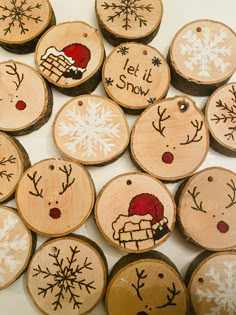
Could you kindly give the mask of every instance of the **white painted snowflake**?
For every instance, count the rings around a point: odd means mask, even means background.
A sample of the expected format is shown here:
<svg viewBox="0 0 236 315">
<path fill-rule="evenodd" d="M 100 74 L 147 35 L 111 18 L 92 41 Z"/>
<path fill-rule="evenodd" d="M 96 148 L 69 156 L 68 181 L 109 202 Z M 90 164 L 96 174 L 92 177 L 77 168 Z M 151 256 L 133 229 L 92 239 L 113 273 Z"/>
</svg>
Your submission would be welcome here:
<svg viewBox="0 0 236 315">
<path fill-rule="evenodd" d="M 212 67 L 219 68 L 222 73 L 226 71 L 230 65 L 230 63 L 226 62 L 223 57 L 226 56 L 231 56 L 232 52 L 232 46 L 227 47 L 223 45 L 224 41 L 227 37 L 226 31 L 220 29 L 219 33 L 214 35 L 211 28 L 207 27 L 203 27 L 201 33 L 203 34 L 201 39 L 197 34 L 193 33 L 191 29 L 188 31 L 181 37 L 186 40 L 186 44 L 181 44 L 181 54 L 187 57 L 187 59 L 184 63 L 188 69 L 193 70 L 195 66 L 199 68 L 198 75 L 204 77 L 209 77 L 212 69 Z"/>
<path fill-rule="evenodd" d="M 83 157 L 96 157 L 98 151 L 103 153 L 106 157 L 115 144 L 111 142 L 115 138 L 120 138 L 119 130 L 120 124 L 118 123 L 114 124 L 112 121 L 112 117 L 116 116 L 111 110 L 102 106 L 101 107 L 102 103 L 96 103 L 88 100 L 87 113 L 81 116 L 74 106 L 74 110 L 68 110 L 66 114 L 68 121 L 64 122 L 60 122 L 59 127 L 59 136 L 68 136 L 68 142 L 65 143 L 66 148 L 71 152 L 74 153 L 78 150 L 81 150 Z"/>
<path fill-rule="evenodd" d="M 5 265 L 11 273 L 15 271 L 17 268 L 20 263 L 21 265 L 21 261 L 16 259 L 14 256 L 14 252 L 23 251 L 27 250 L 28 240 L 27 236 L 26 234 L 20 237 L 18 233 L 13 239 L 12 239 L 11 235 L 10 235 L 13 230 L 18 222 L 18 219 L 12 214 L 10 214 L 4 219 L 2 227 L 0 227 L 0 283 L 4 283 L 4 275 L 5 271 L 4 270 L 1 266 Z"/>
<path fill-rule="evenodd" d="M 215 286 L 215 290 L 211 289 L 202 290 L 198 288 L 196 293 L 199 298 L 199 302 L 206 299 L 206 302 L 214 302 L 215 306 L 210 309 L 210 313 L 206 313 L 205 315 L 220 315 L 223 310 L 225 314 L 232 315 L 236 315 L 236 285 L 235 270 L 236 262 L 233 263 L 225 261 L 224 264 L 224 277 L 217 272 L 212 267 L 209 272 L 204 275 L 210 278 L 210 282 Z"/>
</svg>

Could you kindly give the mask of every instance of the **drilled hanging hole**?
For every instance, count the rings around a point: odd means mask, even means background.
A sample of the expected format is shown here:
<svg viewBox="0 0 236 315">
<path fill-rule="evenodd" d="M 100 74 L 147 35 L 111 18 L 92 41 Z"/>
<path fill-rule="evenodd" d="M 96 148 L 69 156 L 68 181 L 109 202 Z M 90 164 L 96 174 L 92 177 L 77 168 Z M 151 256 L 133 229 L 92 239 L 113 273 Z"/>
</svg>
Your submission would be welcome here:
<svg viewBox="0 0 236 315">
<path fill-rule="evenodd" d="M 164 278 L 164 274 L 160 273 L 159 272 L 158 276 L 161 280 L 162 279 Z"/>
<path fill-rule="evenodd" d="M 54 253 L 56 253 L 57 249 L 56 247 L 52 247 L 51 251 Z"/>
<path fill-rule="evenodd" d="M 131 180 L 127 180 L 126 184 L 129 185 L 133 184 L 132 183 L 132 181 Z"/>
<path fill-rule="evenodd" d="M 86 34 L 85 32 L 83 35 L 84 38 L 87 38 L 88 36 L 87 32 Z"/>
<path fill-rule="evenodd" d="M 83 105 L 83 101 L 78 101 L 78 105 L 81 106 Z"/>
<path fill-rule="evenodd" d="M 200 283 L 204 283 L 204 279 L 203 278 L 199 278 L 198 281 Z"/>
<path fill-rule="evenodd" d="M 54 170 L 55 166 L 54 168 L 54 165 L 49 165 L 49 169 L 52 170 Z"/>
<path fill-rule="evenodd" d="M 197 27 L 196 30 L 197 32 L 201 32 L 202 31 L 201 27 Z"/>
<path fill-rule="evenodd" d="M 143 55 L 147 55 L 148 54 L 147 50 L 144 50 L 143 53 Z"/>
<path fill-rule="evenodd" d="M 181 112 L 186 112 L 188 110 L 189 106 L 189 104 L 187 102 L 183 101 L 179 101 L 178 104 L 178 106 Z"/>
<path fill-rule="evenodd" d="M 213 182 L 213 177 L 211 176 L 209 176 L 208 179 L 209 182 Z"/>
</svg>

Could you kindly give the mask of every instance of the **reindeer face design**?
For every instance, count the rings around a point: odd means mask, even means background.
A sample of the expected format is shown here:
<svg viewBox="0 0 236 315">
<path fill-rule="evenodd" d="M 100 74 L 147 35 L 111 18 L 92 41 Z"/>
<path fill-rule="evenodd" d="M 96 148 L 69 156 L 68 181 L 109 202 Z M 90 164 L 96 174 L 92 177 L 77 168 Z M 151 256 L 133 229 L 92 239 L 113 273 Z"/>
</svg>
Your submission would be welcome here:
<svg viewBox="0 0 236 315">
<path fill-rule="evenodd" d="M 89 215 L 93 205 L 94 199 L 94 195 L 93 186 L 90 177 L 83 167 L 77 164 L 61 160 L 50 159 L 42 161 L 35 165 L 26 172 L 20 182 L 17 192 L 17 201 L 20 212 L 32 229 L 42 234 L 51 235 L 62 235 L 70 232 L 80 226 Z"/>
<path fill-rule="evenodd" d="M 29 66 L 18 62 L 8 61 L 9 62 L 0 63 L 0 129 L 5 131 L 20 130 L 28 126 L 37 120 L 44 113 L 46 105 L 46 88 L 45 84 L 39 75 Z"/>
<path fill-rule="evenodd" d="M 148 259 L 146 258 L 130 264 L 120 270 L 114 277 L 108 287 L 107 296 L 106 298 L 108 313 L 115 315 L 121 314 L 138 315 L 183 315 L 187 313 L 187 305 L 186 290 L 178 274 L 174 269 L 164 262 L 156 259 Z"/>
<path fill-rule="evenodd" d="M 170 180 L 174 180 L 183 178 L 194 172 L 204 160 L 208 147 L 208 133 L 202 113 L 197 109 L 193 101 L 186 97 L 177 97 L 167 99 L 146 109 L 135 124 L 132 132 L 131 141 L 131 152 L 136 162 L 147 172 L 161 179 Z"/>
<path fill-rule="evenodd" d="M 195 242 L 206 249 L 217 250 L 229 249 L 235 247 L 236 243 L 236 219 L 235 215 L 236 207 L 236 176 L 234 172 L 221 168 L 216 167 L 206 169 L 194 175 L 187 183 L 180 197 L 179 204 L 179 215 L 181 223 L 186 234 Z"/>
</svg>

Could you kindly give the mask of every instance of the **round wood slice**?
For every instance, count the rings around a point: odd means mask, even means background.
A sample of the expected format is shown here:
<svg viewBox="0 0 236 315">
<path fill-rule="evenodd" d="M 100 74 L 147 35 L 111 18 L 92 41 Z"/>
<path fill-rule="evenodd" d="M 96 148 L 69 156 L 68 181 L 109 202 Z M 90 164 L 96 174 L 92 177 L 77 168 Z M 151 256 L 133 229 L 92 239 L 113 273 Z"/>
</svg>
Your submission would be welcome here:
<svg viewBox="0 0 236 315">
<path fill-rule="evenodd" d="M 0 103 L 0 130 L 1 130 L 13 135 L 22 135 L 33 131 L 40 128 L 44 124 L 47 122 L 50 117 L 52 110 L 53 101 L 51 89 L 47 85 L 41 76 L 31 67 L 17 61 L 9 61 L 0 63 L 0 96 L 1 94 Z"/>
<path fill-rule="evenodd" d="M 236 219 L 235 215 L 236 207 L 236 173 L 224 168 L 212 167 L 203 170 L 193 175 L 185 184 L 181 191 L 177 193 L 178 199 L 178 216 L 183 231 L 187 239 L 192 241 L 199 246 L 209 250 L 216 251 L 225 250 L 233 248 L 236 246 Z"/>
<path fill-rule="evenodd" d="M 147 174 L 141 173 L 128 173 L 117 176 L 106 184 L 101 191 L 97 199 L 95 206 L 95 216 L 96 222 L 103 236 L 114 246 L 122 250 L 129 252 L 144 252 L 160 245 L 168 238 L 173 230 L 175 221 L 176 209 L 174 201 L 171 194 L 168 190 L 161 182 Z"/>
<path fill-rule="evenodd" d="M 24 171 L 30 166 L 30 161 L 27 153 L 19 141 L 14 138 L 9 136 L 1 131 L 0 134 L 0 203 L 5 202 L 13 198 L 17 184 Z"/>
<path fill-rule="evenodd" d="M 226 25 L 217 21 L 207 20 L 196 20 L 182 27 L 177 33 L 172 41 L 169 52 L 168 60 L 170 65 L 172 83 L 174 87 L 188 94 L 200 96 L 209 95 L 222 84 L 226 83 L 236 70 L 236 65 L 235 61 L 236 55 L 236 33 Z"/>
<path fill-rule="evenodd" d="M 0 290 L 4 289 L 11 285 L 26 269 L 31 256 L 35 248 L 36 242 L 36 235 L 32 235 L 29 229 L 26 227 L 15 209 L 7 207 L 0 206 Z"/>
<path fill-rule="evenodd" d="M 128 145 L 129 141 L 129 132 L 127 120 L 123 112 L 117 104 L 106 98 L 94 95 L 84 95 L 73 99 L 72 99 L 63 106 L 57 114 L 53 126 L 53 138 L 56 145 L 59 150 L 64 156 L 84 164 L 104 164 L 115 160 L 122 154 Z"/>
<path fill-rule="evenodd" d="M 206 106 L 205 110 L 205 114 L 207 122 L 211 135 L 211 146 L 221 153 L 231 156 L 236 156 L 236 82 L 232 82 L 217 89 L 209 99 Z"/>
<path fill-rule="evenodd" d="M 94 201 L 94 188 L 91 177 L 84 167 L 79 164 L 61 159 L 47 159 L 37 163 L 27 170 L 21 178 L 16 191 L 16 201 L 18 210 L 25 222 L 33 231 L 46 236 L 58 236 L 67 234 L 75 230 L 85 222 L 89 216 L 93 207 Z"/>
<path fill-rule="evenodd" d="M 95 6 L 96 10 L 96 14 L 101 31 L 104 37 L 114 46 L 115 46 L 127 41 L 133 41 L 137 42 L 148 43 L 154 38 L 158 31 L 162 19 L 163 11 L 162 0 L 136 0 L 132 1 L 112 0 L 105 1 L 103 0 L 96 0 Z"/>
<path fill-rule="evenodd" d="M 21 54 L 33 52 L 39 39 L 45 31 L 56 23 L 55 16 L 49 0 L 1 0 L 0 7 L 0 45 L 5 49 L 11 52 Z"/>
<path fill-rule="evenodd" d="M 168 98 L 150 107 L 143 112 L 134 124 L 131 135 L 131 155 L 135 162 L 146 172 L 162 180 L 169 181 L 173 181 L 181 179 L 192 174 L 201 164 L 204 160 L 208 151 L 209 145 L 208 132 L 202 112 L 198 110 L 195 103 L 189 98 L 185 96 L 179 96 L 172 98 Z"/>
<path fill-rule="evenodd" d="M 104 44 L 98 31 L 86 23 L 79 21 L 69 22 L 59 24 L 51 28 L 42 36 L 37 45 L 35 53 L 35 63 L 41 74 L 62 93 L 72 96 L 89 93 L 93 91 L 101 81 L 101 76 L 102 66 L 105 56 Z"/>
<path fill-rule="evenodd" d="M 70 236 L 52 240 L 45 243 L 37 250 L 30 263 L 27 273 L 26 282 L 28 291 L 32 299 L 35 304 L 43 314 L 52 315 L 56 314 L 61 315 L 79 315 L 88 314 L 101 300 L 105 292 L 107 277 L 107 265 L 105 257 L 100 248 L 93 241 L 81 236 Z"/>
<path fill-rule="evenodd" d="M 189 279 L 188 284 L 188 290 L 191 302 L 192 311 L 194 315 L 217 314 L 223 315 L 236 314 L 236 303 L 235 305 L 236 298 L 235 285 L 236 281 L 235 277 L 236 271 L 236 252 L 204 253 L 202 255 L 198 256 L 190 266 L 187 273 Z"/>
<path fill-rule="evenodd" d="M 106 309 L 108 315 L 118 315 L 122 314 L 143 315 L 159 314 L 164 315 L 188 315 L 188 299 L 185 286 L 175 266 L 167 257 L 157 251 L 152 251 L 144 254 L 130 254 L 121 258 L 115 265 L 112 271 L 107 290 L 106 297 Z"/>
<path fill-rule="evenodd" d="M 131 113 L 137 113 L 144 109 L 150 105 L 165 97 L 169 88 L 170 82 L 170 72 L 169 67 L 165 59 L 159 51 L 153 47 L 137 43 L 124 43 L 115 48 L 106 59 L 104 63 L 102 75 L 103 85 L 108 96 L 119 104 L 127 111 Z"/>
</svg>

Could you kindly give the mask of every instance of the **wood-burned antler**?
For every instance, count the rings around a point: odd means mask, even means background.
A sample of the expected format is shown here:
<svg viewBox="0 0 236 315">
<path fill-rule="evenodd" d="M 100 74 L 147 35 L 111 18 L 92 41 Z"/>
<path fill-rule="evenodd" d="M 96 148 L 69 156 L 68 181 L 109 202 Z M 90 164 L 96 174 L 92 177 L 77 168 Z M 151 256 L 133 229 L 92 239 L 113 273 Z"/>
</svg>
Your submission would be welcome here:
<svg viewBox="0 0 236 315">
<path fill-rule="evenodd" d="M 195 205 L 196 206 L 191 206 L 192 209 L 197 211 L 201 211 L 202 212 L 207 213 L 207 211 L 203 209 L 202 205 L 203 203 L 201 200 L 200 203 L 198 203 L 197 198 L 197 196 L 201 193 L 197 191 L 197 189 L 196 185 L 193 189 L 193 191 L 188 190 L 188 192 L 192 198 Z"/>
<path fill-rule="evenodd" d="M 63 182 L 62 185 L 62 191 L 58 193 L 61 195 L 74 183 L 75 179 L 74 177 L 70 182 L 70 176 L 72 172 L 72 168 L 71 164 L 69 164 L 69 168 L 68 170 L 65 164 L 63 168 L 59 167 L 59 170 L 63 172 L 66 176 L 66 183 Z"/>
<path fill-rule="evenodd" d="M 228 194 L 229 199 L 230 197 L 230 203 L 225 207 L 228 208 L 229 208 L 235 204 L 236 204 L 236 186 L 233 180 L 231 179 L 230 183 L 227 183 L 227 187 L 228 185 L 232 191 L 232 195 Z"/>
<path fill-rule="evenodd" d="M 12 65 L 7 65 L 5 66 L 9 68 L 13 71 L 12 72 L 8 71 L 5 72 L 8 74 L 14 76 L 16 76 L 16 80 L 18 81 L 13 81 L 13 82 L 16 86 L 16 91 L 18 90 L 24 78 L 24 74 L 21 74 L 21 76 L 18 72 L 16 64 L 15 63 Z"/>
<path fill-rule="evenodd" d="M 166 120 L 170 118 L 170 115 L 164 117 L 165 111 L 166 113 L 166 108 L 163 109 L 161 113 L 160 106 L 157 107 L 157 112 L 159 117 L 158 122 L 158 127 L 155 123 L 155 121 L 152 122 L 152 124 L 153 128 L 161 134 L 161 136 L 165 137 L 164 132 L 165 128 L 166 127 L 161 124 Z"/>
<path fill-rule="evenodd" d="M 168 306 L 176 306 L 176 303 L 174 303 L 174 300 L 177 295 L 180 294 L 180 291 L 177 291 L 176 288 L 175 283 L 172 283 L 172 289 L 168 287 L 167 286 L 167 290 L 171 293 L 171 297 L 168 293 L 167 296 L 167 302 L 164 304 L 160 306 L 155 307 L 157 308 L 164 308 Z"/>
<path fill-rule="evenodd" d="M 38 185 L 42 177 L 43 176 L 39 176 L 37 180 L 37 171 L 35 171 L 31 177 L 29 174 L 27 174 L 28 178 L 32 181 L 34 186 L 35 192 L 31 191 L 29 191 L 30 194 L 34 196 L 43 198 L 43 189 L 40 189 L 39 191 Z"/>
<path fill-rule="evenodd" d="M 136 270 L 137 280 L 137 284 L 136 285 L 132 283 L 132 288 L 133 286 L 135 290 L 139 299 L 140 300 L 142 301 L 143 299 L 141 295 L 140 290 L 144 285 L 144 283 L 140 283 L 141 281 L 141 279 L 145 279 L 147 276 L 147 274 L 144 274 L 145 270 L 141 270 L 140 273 L 137 267 Z"/>
<path fill-rule="evenodd" d="M 192 137 L 191 139 L 189 134 L 188 136 L 187 134 L 187 140 L 184 142 L 179 144 L 182 145 L 186 145 L 191 143 L 198 142 L 202 140 L 202 136 L 199 136 L 198 134 L 202 128 L 203 126 L 203 121 L 194 120 L 196 121 L 194 122 L 195 121 L 191 121 L 192 126 L 195 128 L 195 132 L 193 136 Z"/>
</svg>

